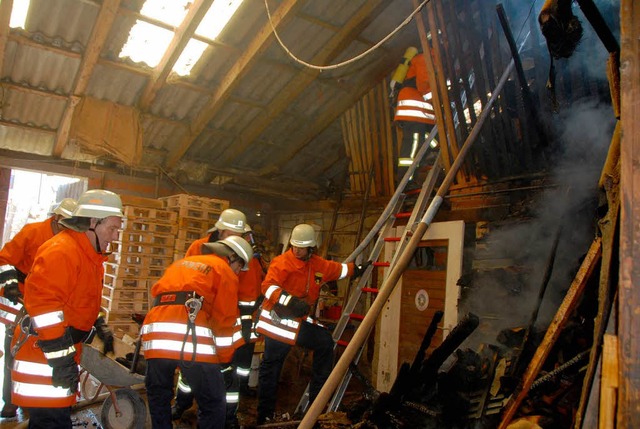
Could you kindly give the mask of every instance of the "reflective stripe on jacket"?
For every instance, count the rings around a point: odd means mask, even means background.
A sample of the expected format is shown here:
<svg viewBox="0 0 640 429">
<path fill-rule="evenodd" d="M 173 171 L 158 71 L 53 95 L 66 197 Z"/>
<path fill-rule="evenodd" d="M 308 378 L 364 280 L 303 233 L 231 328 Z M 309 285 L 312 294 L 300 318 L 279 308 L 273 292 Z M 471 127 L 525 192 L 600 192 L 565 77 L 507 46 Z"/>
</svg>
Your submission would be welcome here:
<svg viewBox="0 0 640 429">
<path fill-rule="evenodd" d="M 53 232 L 52 223 L 54 218 L 53 216 L 41 222 L 26 224 L 0 251 L 0 265 L 11 265 L 24 274 L 28 274 L 34 261 L 37 250 L 43 243 L 54 236 Z M 6 324 L 13 324 L 17 315 L 22 307 L 22 304 L 14 304 L 3 297 L 3 291 L 0 287 L 0 322 Z M 24 284 L 19 283 L 20 290 L 24 293 Z"/>
<path fill-rule="evenodd" d="M 173 263 L 151 289 L 153 298 L 162 293 L 184 291 L 192 291 L 203 297 L 202 307 L 195 320 L 196 347 L 194 357 L 193 337 L 190 331 L 186 341 L 188 315 L 184 304 L 154 306 L 148 313 L 143 324 L 143 346 L 146 359 L 155 358 L 163 358 L 179 360 L 218 363 L 230 362 L 235 349 L 243 343 L 240 328 L 240 322 L 237 305 L 238 278 L 225 260 L 215 255 L 197 255 L 187 257 Z"/>
<path fill-rule="evenodd" d="M 416 122 L 428 124 L 435 124 L 436 120 L 434 110 L 432 103 L 432 96 L 424 56 L 421 52 L 412 58 L 402 87 L 398 94 L 395 116 L 394 120 L 399 121 Z"/>
<path fill-rule="evenodd" d="M 250 260 L 248 271 L 240 271 L 239 275 L 238 304 L 241 320 L 249 320 L 254 321 L 257 314 L 257 301 L 261 294 L 261 284 L 265 276 L 259 259 L 255 257 Z M 259 338 L 252 329 L 250 342 L 256 342 Z"/>
<path fill-rule="evenodd" d="M 265 297 L 257 326 L 257 332 L 271 338 L 290 344 L 295 344 L 300 327 L 300 322 L 306 318 L 286 319 L 277 320 L 272 317 L 271 311 L 279 301 L 283 292 L 303 299 L 311 306 L 317 301 L 321 286 L 326 282 L 342 279 L 349 275 L 353 274 L 354 263 L 345 264 L 324 259 L 316 255 L 312 255 L 307 262 L 295 257 L 291 249 L 273 259 L 270 264 L 269 269 L 262 284 L 262 290 Z"/>
<path fill-rule="evenodd" d="M 37 364 L 46 364 L 47 360 L 35 341 L 39 339 L 49 340 L 61 337 L 68 326 L 81 331 L 90 331 L 100 311 L 103 274 L 103 263 L 107 258 L 96 252 L 85 234 L 66 229 L 44 243 L 37 252 L 33 266 L 25 284 L 24 305 L 31 318 L 37 334 L 30 337 L 17 352 L 12 372 L 13 387 L 12 402 L 16 405 L 24 407 L 48 407 L 55 408 L 71 406 L 76 402 L 76 395 L 63 394 L 65 390 L 52 387 L 50 375 L 45 374 L 47 368 Z M 76 352 L 75 361 L 80 362 L 82 347 L 79 343 L 75 345 Z M 19 337 L 19 327 L 15 328 L 14 345 Z M 23 368 L 36 368 L 35 373 Z"/>
</svg>

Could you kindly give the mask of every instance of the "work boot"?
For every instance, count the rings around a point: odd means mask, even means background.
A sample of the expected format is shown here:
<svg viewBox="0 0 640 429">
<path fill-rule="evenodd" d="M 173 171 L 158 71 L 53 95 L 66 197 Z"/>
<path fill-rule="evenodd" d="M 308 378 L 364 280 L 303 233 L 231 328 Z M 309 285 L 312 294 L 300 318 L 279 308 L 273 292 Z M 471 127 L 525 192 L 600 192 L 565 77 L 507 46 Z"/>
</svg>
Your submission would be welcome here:
<svg viewBox="0 0 640 429">
<path fill-rule="evenodd" d="M 12 418 L 16 417 L 17 413 L 17 406 L 9 403 L 5 404 L 0 412 L 0 417 L 5 418 Z"/>
<path fill-rule="evenodd" d="M 171 414 L 172 420 L 179 420 L 182 416 L 186 410 L 178 404 L 177 403 L 172 405 L 171 410 Z"/>
<path fill-rule="evenodd" d="M 240 429 L 240 425 L 238 420 L 236 416 L 232 417 L 234 418 L 230 418 L 228 417 L 225 421 L 225 429 Z"/>
</svg>

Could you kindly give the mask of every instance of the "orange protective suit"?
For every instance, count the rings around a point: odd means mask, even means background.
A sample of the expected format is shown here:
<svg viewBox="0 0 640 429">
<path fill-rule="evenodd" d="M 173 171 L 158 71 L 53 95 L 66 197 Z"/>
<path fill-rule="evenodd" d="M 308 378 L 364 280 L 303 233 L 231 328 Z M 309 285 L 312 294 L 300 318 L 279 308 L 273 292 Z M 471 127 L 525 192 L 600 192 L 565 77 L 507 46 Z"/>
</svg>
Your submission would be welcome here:
<svg viewBox="0 0 640 429">
<path fill-rule="evenodd" d="M 29 272 L 34 261 L 37 250 L 43 243 L 54 236 L 52 224 L 54 218 L 53 216 L 43 221 L 27 224 L 0 250 L 0 265 L 11 265 L 26 276 Z M 2 289 L 0 289 L 0 322 L 7 324 L 13 324 L 22 306 L 21 304 L 14 304 L 10 301 L 4 298 Z M 19 282 L 20 291 L 24 294 L 24 284 Z"/>
<path fill-rule="evenodd" d="M 291 249 L 283 254 L 278 256 L 271 261 L 266 277 L 262 284 L 262 291 L 265 297 L 257 326 L 257 332 L 266 336 L 292 345 L 295 344 L 300 327 L 300 322 L 305 318 L 287 319 L 273 318 L 272 310 L 279 301 L 284 291 L 288 294 L 305 300 L 310 305 L 314 305 L 318 298 L 321 286 L 326 282 L 342 279 L 353 274 L 354 264 L 350 263 L 346 264 L 324 259 L 314 254 L 306 261 L 296 258 Z M 314 323 L 313 319 L 307 317 L 307 322 Z"/>
<path fill-rule="evenodd" d="M 235 349 L 243 343 L 241 336 L 237 305 L 238 279 L 226 260 L 216 255 L 203 255 L 189 256 L 173 263 L 157 283 L 152 287 L 151 292 L 154 298 L 162 294 L 166 297 L 172 292 L 194 292 L 199 296 L 203 297 L 202 306 L 195 320 L 195 339 L 191 331 L 185 339 L 188 323 L 188 314 L 184 304 L 170 305 L 156 305 L 148 313 L 143 324 L 142 333 L 143 347 L 146 359 L 159 358 L 214 363 L 227 363 L 231 361 Z M 196 344 L 194 353 L 194 339 Z"/>
<path fill-rule="evenodd" d="M 427 124 L 435 124 L 436 120 L 432 103 L 430 86 L 429 83 L 424 56 L 421 52 L 412 58 L 402 88 L 398 94 L 398 100 L 395 115 L 395 121 L 417 122 Z"/>
<path fill-rule="evenodd" d="M 36 255 L 31 271 L 26 280 L 24 294 L 24 305 L 38 334 L 29 336 L 17 352 L 12 372 L 12 403 L 24 407 L 55 408 L 72 406 L 76 401 L 76 396 L 67 389 L 52 386 L 52 370 L 37 343 L 38 339 L 52 340 L 63 336 L 69 327 L 77 332 L 89 332 L 97 319 L 100 309 L 103 277 L 104 273 L 103 264 L 107 258 L 96 251 L 85 234 L 69 230 L 64 230 L 41 245 Z M 80 362 L 83 338 L 76 341 L 76 362 Z M 14 332 L 14 344 L 20 339 L 21 333 L 19 325 Z"/>
</svg>

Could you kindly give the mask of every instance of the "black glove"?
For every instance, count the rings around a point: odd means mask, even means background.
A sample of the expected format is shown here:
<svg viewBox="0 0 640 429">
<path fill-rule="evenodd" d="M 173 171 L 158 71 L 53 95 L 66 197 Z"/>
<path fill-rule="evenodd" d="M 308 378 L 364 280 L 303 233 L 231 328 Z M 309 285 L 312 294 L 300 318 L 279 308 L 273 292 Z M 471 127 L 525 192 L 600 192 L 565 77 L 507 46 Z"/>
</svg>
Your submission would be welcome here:
<svg viewBox="0 0 640 429">
<path fill-rule="evenodd" d="M 286 306 L 290 310 L 293 317 L 297 318 L 307 316 L 310 310 L 310 305 L 304 300 L 298 297 L 292 296 Z"/>
<path fill-rule="evenodd" d="M 354 267 L 354 271 L 352 277 L 355 278 L 361 276 L 372 263 L 372 261 L 368 261 L 360 265 L 355 265 Z"/>
<path fill-rule="evenodd" d="M 22 298 L 22 295 L 19 289 L 18 280 L 18 272 L 13 266 L 9 265 L 0 266 L 0 288 L 3 288 L 3 296 L 14 304 L 17 304 L 19 298 Z"/>
<path fill-rule="evenodd" d="M 235 375 L 235 369 L 233 365 L 229 364 L 221 364 L 221 370 L 226 389 L 228 390 L 234 383 Z"/>
<path fill-rule="evenodd" d="M 99 316 L 94 325 L 96 329 L 96 334 L 103 343 L 103 354 L 112 353 L 114 352 L 114 337 L 113 333 L 105 321 L 103 316 Z"/>
<path fill-rule="evenodd" d="M 67 388 L 73 393 L 77 392 L 78 388 L 79 376 L 78 366 L 74 358 L 76 353 L 73 341 L 70 332 L 67 330 L 63 336 L 52 340 L 38 340 L 38 344 L 44 353 L 49 365 L 53 368 L 52 377 L 52 382 L 53 386 Z M 66 352 L 66 354 L 59 356 L 61 352 Z"/>
<path fill-rule="evenodd" d="M 253 320 L 251 319 L 244 319 L 241 321 L 242 327 L 242 336 L 246 343 L 250 343 L 251 337 L 251 333 L 253 329 Z"/>
</svg>

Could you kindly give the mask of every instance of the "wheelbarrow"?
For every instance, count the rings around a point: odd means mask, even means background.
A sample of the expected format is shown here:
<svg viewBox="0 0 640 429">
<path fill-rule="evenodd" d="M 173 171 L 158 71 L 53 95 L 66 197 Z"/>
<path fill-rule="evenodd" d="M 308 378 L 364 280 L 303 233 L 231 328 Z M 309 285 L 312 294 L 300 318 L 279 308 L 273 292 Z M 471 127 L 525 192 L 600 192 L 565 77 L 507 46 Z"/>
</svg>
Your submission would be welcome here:
<svg viewBox="0 0 640 429">
<path fill-rule="evenodd" d="M 101 424 L 106 429 L 133 429 L 144 428 L 147 416 L 147 408 L 143 399 L 131 386 L 144 383 L 144 376 L 133 372 L 128 368 L 100 352 L 98 343 L 94 346 L 84 343 L 81 360 L 80 385 L 80 390 L 85 399 L 92 403 L 105 388 L 109 393 L 101 408 L 100 415 Z M 91 385 L 92 381 L 89 375 L 99 382 L 97 388 Z"/>
</svg>

